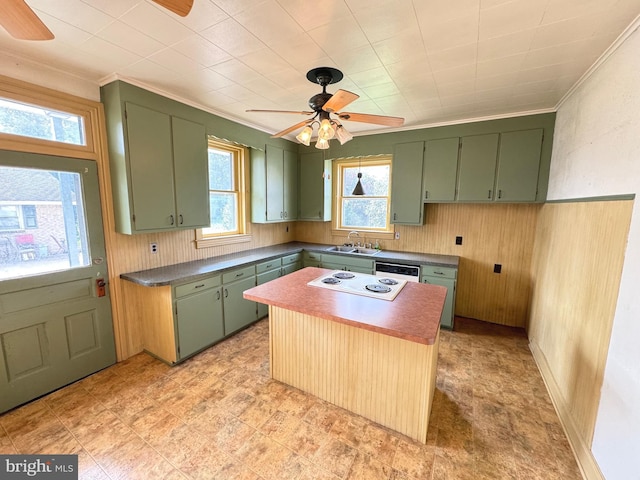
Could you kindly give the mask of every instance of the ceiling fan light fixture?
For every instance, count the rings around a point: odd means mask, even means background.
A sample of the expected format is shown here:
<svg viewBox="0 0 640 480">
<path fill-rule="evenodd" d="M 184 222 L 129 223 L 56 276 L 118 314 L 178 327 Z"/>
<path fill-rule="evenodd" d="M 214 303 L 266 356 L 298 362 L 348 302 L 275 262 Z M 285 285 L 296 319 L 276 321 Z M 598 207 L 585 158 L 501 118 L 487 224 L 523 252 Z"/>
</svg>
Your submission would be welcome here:
<svg viewBox="0 0 640 480">
<path fill-rule="evenodd" d="M 311 138 L 312 136 L 313 130 L 311 126 L 307 125 L 296 137 L 297 140 L 301 143 L 306 146 L 310 145 Z"/>
<path fill-rule="evenodd" d="M 331 124 L 330 120 L 328 118 L 324 118 L 321 122 L 319 127 L 318 134 L 319 138 L 326 140 L 329 140 L 333 138 L 335 134 L 335 131 Z"/>
<path fill-rule="evenodd" d="M 328 140 L 324 139 L 319 137 L 315 145 L 315 147 L 319 149 L 324 150 L 328 149 L 330 145 L 329 144 Z"/>
<path fill-rule="evenodd" d="M 342 125 L 338 124 L 335 130 L 335 137 L 337 138 L 341 145 L 343 145 L 349 141 L 353 139 L 353 135 Z"/>
</svg>

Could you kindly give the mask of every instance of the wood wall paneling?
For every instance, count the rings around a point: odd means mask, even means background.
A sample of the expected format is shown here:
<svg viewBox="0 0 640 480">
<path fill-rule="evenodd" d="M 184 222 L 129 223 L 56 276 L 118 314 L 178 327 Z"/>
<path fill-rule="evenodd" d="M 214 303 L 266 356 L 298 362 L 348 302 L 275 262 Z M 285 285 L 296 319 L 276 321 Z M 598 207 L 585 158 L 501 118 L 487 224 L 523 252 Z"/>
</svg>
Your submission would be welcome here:
<svg viewBox="0 0 640 480">
<path fill-rule="evenodd" d="M 533 352 L 570 441 L 582 466 L 596 465 L 590 453 L 613 320 L 615 311 L 632 210 L 634 201 L 604 201 L 600 202 L 559 203 L 543 205 L 539 218 L 532 260 L 532 290 L 531 311 L 528 332 Z M 597 466 L 590 469 L 597 472 Z"/>
<path fill-rule="evenodd" d="M 406 251 L 460 256 L 455 311 L 458 315 L 510 326 L 525 327 L 528 315 L 531 290 L 530 264 L 538 213 L 541 207 L 537 204 L 427 204 L 425 214 L 426 221 L 424 226 L 396 226 L 396 231 L 400 233 L 400 240 L 381 240 L 383 250 Z M 296 240 L 330 244 L 342 244 L 345 238 L 331 236 L 331 222 L 297 222 Z M 502 274 L 492 273 L 495 263 L 502 265 Z M 455 245 L 455 236 L 463 236 L 463 245 Z M 366 237 L 366 242 L 375 242 L 376 236 Z"/>
</svg>

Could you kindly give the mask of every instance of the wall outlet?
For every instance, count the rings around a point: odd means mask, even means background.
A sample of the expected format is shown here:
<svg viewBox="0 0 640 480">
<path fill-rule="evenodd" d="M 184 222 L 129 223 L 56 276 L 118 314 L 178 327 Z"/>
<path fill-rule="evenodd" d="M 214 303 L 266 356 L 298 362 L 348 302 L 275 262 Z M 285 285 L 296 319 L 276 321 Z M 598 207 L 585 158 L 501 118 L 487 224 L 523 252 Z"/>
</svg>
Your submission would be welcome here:
<svg viewBox="0 0 640 480">
<path fill-rule="evenodd" d="M 152 254 L 154 254 L 158 253 L 158 247 L 157 243 L 150 243 L 150 250 Z"/>
<path fill-rule="evenodd" d="M 393 237 L 397 240 L 400 239 L 400 234 L 399 232 L 395 232 L 395 236 Z"/>
<path fill-rule="evenodd" d="M 494 273 L 501 273 L 502 264 L 494 264 Z"/>
<path fill-rule="evenodd" d="M 463 241 L 463 237 L 461 236 L 456 236 L 455 240 L 455 244 L 458 245 L 462 245 Z"/>
</svg>

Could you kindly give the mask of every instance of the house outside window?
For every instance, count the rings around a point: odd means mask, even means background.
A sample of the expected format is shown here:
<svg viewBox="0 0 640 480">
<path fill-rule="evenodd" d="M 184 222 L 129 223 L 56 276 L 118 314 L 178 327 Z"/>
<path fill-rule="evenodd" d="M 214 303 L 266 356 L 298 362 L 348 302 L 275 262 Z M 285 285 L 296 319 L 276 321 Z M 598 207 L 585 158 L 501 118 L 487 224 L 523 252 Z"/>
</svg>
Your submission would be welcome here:
<svg viewBox="0 0 640 480">
<path fill-rule="evenodd" d="M 390 238 L 393 232 L 393 227 L 390 222 L 391 157 L 387 156 L 371 158 L 357 158 L 334 161 L 335 196 L 336 200 L 333 219 L 334 234 L 356 230 L 360 232 L 375 234 L 380 238 Z M 358 173 L 362 173 L 361 182 L 365 195 L 352 195 L 358 179 Z"/>
</svg>

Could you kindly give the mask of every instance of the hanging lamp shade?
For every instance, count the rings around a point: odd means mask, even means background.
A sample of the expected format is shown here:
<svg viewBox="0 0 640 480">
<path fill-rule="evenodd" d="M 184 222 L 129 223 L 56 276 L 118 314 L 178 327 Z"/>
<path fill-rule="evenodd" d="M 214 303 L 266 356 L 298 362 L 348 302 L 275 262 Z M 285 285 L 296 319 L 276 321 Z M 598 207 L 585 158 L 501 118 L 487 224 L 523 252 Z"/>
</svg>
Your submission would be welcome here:
<svg viewBox="0 0 640 480">
<path fill-rule="evenodd" d="M 360 195 L 364 195 L 365 193 L 361 183 L 362 173 L 358 172 L 357 176 L 358 180 L 356 184 L 352 193 L 352 195 L 356 196 Z"/>
</svg>

